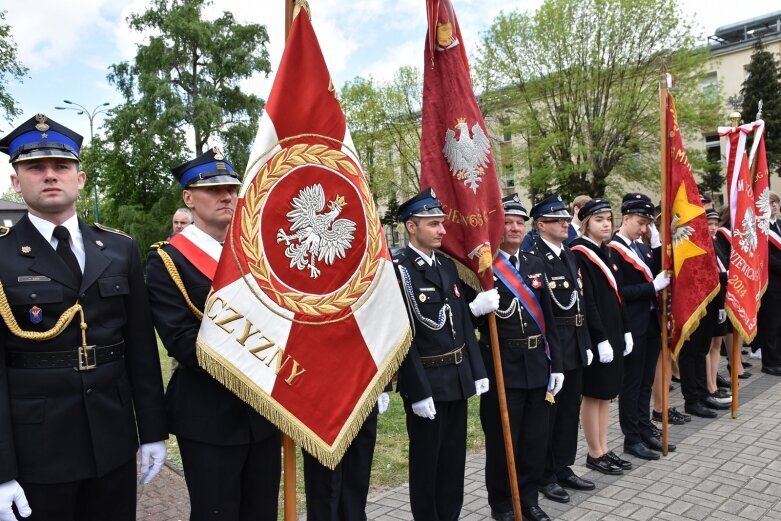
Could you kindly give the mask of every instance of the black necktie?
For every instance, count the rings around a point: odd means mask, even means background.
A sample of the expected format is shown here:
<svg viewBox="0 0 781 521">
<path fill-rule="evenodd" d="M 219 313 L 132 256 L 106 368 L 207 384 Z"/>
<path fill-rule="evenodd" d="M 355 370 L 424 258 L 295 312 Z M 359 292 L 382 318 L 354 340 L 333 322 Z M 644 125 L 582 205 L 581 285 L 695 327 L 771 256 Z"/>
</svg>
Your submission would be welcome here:
<svg viewBox="0 0 781 521">
<path fill-rule="evenodd" d="M 512 266 L 517 270 L 518 268 L 518 260 L 516 256 L 514 255 L 512 255 L 509 257 L 509 261 Z"/>
<path fill-rule="evenodd" d="M 69 244 L 70 234 L 67 228 L 61 225 L 55 227 L 53 234 L 58 240 L 56 251 L 57 253 L 75 276 L 77 280 L 81 281 L 82 275 L 81 269 L 77 259 Z"/>
</svg>

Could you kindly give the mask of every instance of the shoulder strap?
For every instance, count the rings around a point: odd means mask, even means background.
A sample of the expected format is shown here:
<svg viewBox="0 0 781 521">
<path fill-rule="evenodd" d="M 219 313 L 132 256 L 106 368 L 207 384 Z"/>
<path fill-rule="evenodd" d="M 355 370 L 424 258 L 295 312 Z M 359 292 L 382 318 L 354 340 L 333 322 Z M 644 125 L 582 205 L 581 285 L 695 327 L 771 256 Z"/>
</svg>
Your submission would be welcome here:
<svg viewBox="0 0 781 521">
<path fill-rule="evenodd" d="M 162 244 L 156 243 L 152 248 L 156 248 L 157 252 L 161 259 L 170 277 L 182 295 L 188 307 L 195 316 L 200 320 L 203 318 L 203 313 L 192 302 L 186 289 L 176 266 L 170 255 L 161 248 Z"/>
</svg>

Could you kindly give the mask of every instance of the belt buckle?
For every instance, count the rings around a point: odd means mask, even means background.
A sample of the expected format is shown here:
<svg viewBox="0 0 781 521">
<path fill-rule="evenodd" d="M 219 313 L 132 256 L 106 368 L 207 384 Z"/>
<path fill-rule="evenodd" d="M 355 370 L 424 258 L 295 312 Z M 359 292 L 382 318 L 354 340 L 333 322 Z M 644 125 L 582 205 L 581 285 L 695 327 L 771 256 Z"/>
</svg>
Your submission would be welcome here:
<svg viewBox="0 0 781 521">
<path fill-rule="evenodd" d="M 535 335 L 535 336 L 527 338 L 527 343 L 528 349 L 535 349 L 538 347 L 539 339 L 539 335 Z"/>
<path fill-rule="evenodd" d="M 96 357 L 96 353 L 95 346 L 93 345 L 91 346 L 80 346 L 78 349 L 78 370 L 81 371 L 90 370 L 95 368 L 97 364 Z"/>
<path fill-rule="evenodd" d="M 575 326 L 577 327 L 581 327 L 583 324 L 583 315 L 581 314 L 576 314 L 574 318 L 575 318 Z"/>
<path fill-rule="evenodd" d="M 455 352 L 454 353 L 454 364 L 457 365 L 461 363 L 463 359 L 463 351 L 462 349 Z"/>
</svg>

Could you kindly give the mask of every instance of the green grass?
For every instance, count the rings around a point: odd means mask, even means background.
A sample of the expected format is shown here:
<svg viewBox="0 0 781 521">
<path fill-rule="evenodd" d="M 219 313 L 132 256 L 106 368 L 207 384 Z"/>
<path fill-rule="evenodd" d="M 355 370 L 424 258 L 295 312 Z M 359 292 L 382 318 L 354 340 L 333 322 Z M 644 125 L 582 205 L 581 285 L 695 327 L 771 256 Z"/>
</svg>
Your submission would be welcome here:
<svg viewBox="0 0 781 521">
<path fill-rule="evenodd" d="M 408 453 L 409 447 L 403 405 L 400 396 L 395 393 L 390 393 L 391 398 L 388 410 L 378 418 L 377 439 L 372 468 L 370 493 L 376 493 L 397 487 L 408 481 Z M 468 401 L 467 439 L 468 451 L 478 450 L 484 446 L 484 438 L 479 419 L 479 400 L 474 397 Z M 302 457 L 299 450 L 297 450 L 296 464 L 297 512 L 304 512 L 305 506 Z M 171 359 L 158 338 L 158 348 L 164 383 L 166 387 L 171 376 Z M 171 436 L 168 441 L 168 463 L 181 470 L 182 463 L 175 437 Z M 282 519 L 282 495 L 280 491 L 280 519 Z"/>
</svg>

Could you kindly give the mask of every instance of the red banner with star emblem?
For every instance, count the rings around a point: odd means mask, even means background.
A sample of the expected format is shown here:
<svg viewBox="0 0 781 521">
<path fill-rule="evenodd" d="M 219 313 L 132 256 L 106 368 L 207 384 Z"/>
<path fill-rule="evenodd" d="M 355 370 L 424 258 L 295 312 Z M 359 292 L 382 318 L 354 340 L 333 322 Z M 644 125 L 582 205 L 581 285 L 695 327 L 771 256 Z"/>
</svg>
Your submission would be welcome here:
<svg viewBox="0 0 781 521">
<path fill-rule="evenodd" d="M 504 217 L 494 161 L 486 126 L 473 91 L 463 38 L 450 0 L 427 0 L 428 30 L 424 62 L 424 85 L 422 113 L 421 160 L 421 187 L 432 187 L 446 214 L 445 223 L 446 233 L 440 249 L 455 260 L 462 280 L 475 288 L 493 289 L 492 262 L 502 237 Z"/>
<path fill-rule="evenodd" d="M 684 343 L 698 327 L 700 321 L 707 313 L 706 307 L 719 293 L 718 271 L 713 243 L 708 231 L 707 218 L 685 149 L 677 119 L 674 98 L 668 93 L 667 116 L 667 190 L 665 203 L 670 210 L 669 230 L 664 247 L 666 269 L 671 269 L 669 325 L 670 345 L 673 356 L 677 357 Z"/>
<path fill-rule="evenodd" d="M 754 130 L 752 123 L 735 127 L 719 127 L 719 134 L 727 137 L 728 196 L 731 216 L 732 242 L 725 307 L 728 316 L 735 330 L 747 343 L 753 340 L 757 331 L 757 315 L 763 284 L 761 249 L 753 179 L 750 171 L 746 149 L 747 136 Z M 765 238 L 765 252 L 767 242 Z"/>
<path fill-rule="evenodd" d="M 297 9 L 285 50 L 262 116 L 232 222 L 207 301 L 197 343 L 198 360 L 202 367 L 326 466 L 335 467 L 406 354 L 411 338 L 409 322 L 372 195 L 358 159 L 307 11 Z"/>
</svg>

